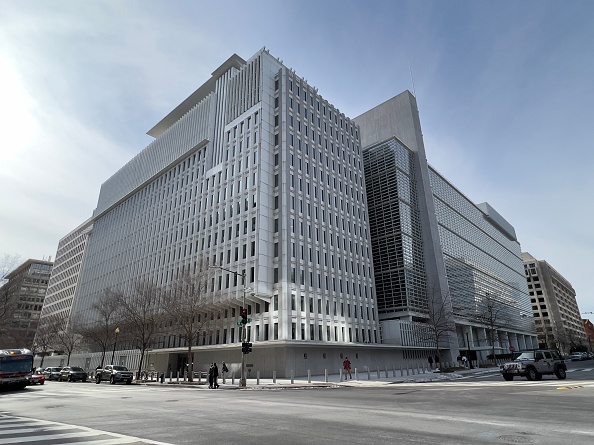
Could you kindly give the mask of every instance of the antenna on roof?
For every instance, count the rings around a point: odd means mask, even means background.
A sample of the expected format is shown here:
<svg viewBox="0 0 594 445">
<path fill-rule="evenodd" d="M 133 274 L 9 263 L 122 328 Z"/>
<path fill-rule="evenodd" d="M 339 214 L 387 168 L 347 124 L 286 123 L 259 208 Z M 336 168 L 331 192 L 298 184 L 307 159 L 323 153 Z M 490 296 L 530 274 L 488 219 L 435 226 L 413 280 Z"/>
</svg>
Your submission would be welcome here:
<svg viewBox="0 0 594 445">
<path fill-rule="evenodd" d="M 410 62 L 409 60 L 409 69 L 411 80 L 413 92 L 413 94 L 415 97 L 415 98 L 417 97 L 416 94 L 414 80 L 412 69 Z"/>
</svg>

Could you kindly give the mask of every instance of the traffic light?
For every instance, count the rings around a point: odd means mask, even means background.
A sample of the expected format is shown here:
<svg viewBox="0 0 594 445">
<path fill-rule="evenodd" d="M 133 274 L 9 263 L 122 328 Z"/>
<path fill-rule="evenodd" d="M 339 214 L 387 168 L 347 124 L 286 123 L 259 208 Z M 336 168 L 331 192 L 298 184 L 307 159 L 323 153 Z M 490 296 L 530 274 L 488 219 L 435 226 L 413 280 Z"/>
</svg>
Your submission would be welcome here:
<svg viewBox="0 0 594 445">
<path fill-rule="evenodd" d="M 243 342 L 242 345 L 242 353 L 245 354 L 252 352 L 252 343 L 250 342 Z"/>
<path fill-rule="evenodd" d="M 247 325 L 248 322 L 247 317 L 247 309 L 241 309 L 241 321 L 244 326 Z"/>
</svg>

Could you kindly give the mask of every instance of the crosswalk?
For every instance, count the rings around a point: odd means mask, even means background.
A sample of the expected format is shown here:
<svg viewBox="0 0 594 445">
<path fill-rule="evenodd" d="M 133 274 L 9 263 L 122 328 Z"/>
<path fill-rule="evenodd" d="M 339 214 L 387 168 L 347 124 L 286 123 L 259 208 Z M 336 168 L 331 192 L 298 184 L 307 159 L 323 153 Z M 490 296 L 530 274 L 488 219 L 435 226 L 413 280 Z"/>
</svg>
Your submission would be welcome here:
<svg viewBox="0 0 594 445">
<path fill-rule="evenodd" d="M 15 416 L 0 412 L 0 445 L 18 444 L 39 445 L 50 443 L 54 444 L 58 443 L 72 445 L 118 445 L 122 444 L 141 445 L 172 445 L 161 442 L 154 441 L 78 426 L 61 423 Z"/>
</svg>

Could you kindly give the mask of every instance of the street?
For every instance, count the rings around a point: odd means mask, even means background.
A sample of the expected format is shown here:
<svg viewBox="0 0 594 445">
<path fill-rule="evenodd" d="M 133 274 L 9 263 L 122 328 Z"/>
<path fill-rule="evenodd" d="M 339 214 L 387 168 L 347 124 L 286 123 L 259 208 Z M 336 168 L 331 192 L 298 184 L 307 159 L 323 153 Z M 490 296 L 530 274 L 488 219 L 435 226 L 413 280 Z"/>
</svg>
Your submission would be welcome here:
<svg viewBox="0 0 594 445">
<path fill-rule="evenodd" d="M 570 364 L 567 381 L 545 375 L 541 381 L 529 382 L 521 378 L 506 383 L 498 373 L 472 376 L 444 382 L 386 384 L 381 386 L 298 389 L 275 388 L 263 389 L 236 389 L 230 385 L 219 390 L 168 385 L 117 385 L 85 383 L 51 382 L 18 392 L 0 393 L 0 444 L 25 442 L 28 433 L 10 434 L 17 429 L 10 421 L 14 416 L 54 422 L 93 429 L 78 437 L 73 430 L 70 436 L 54 441 L 44 439 L 27 443 L 125 443 L 210 444 L 242 443 L 247 444 L 380 444 L 387 443 L 410 444 L 432 443 L 449 444 L 483 444 L 506 443 L 555 444 L 559 443 L 590 444 L 594 439 L 594 427 L 591 421 L 592 399 L 594 395 L 594 362 Z M 109 437 L 98 435 L 96 431 L 133 437 Z"/>
</svg>

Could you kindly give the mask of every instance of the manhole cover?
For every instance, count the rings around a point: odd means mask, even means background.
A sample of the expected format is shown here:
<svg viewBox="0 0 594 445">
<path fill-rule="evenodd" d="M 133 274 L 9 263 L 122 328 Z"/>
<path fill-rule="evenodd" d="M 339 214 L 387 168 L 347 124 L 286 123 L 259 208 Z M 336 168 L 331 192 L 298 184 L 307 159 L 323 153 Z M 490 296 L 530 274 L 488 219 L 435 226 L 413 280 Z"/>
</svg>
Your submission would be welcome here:
<svg viewBox="0 0 594 445">
<path fill-rule="evenodd" d="M 509 435 L 503 435 L 498 437 L 498 439 L 507 443 L 522 444 L 530 444 L 535 442 L 531 439 L 531 438 L 523 436 Z"/>
</svg>

